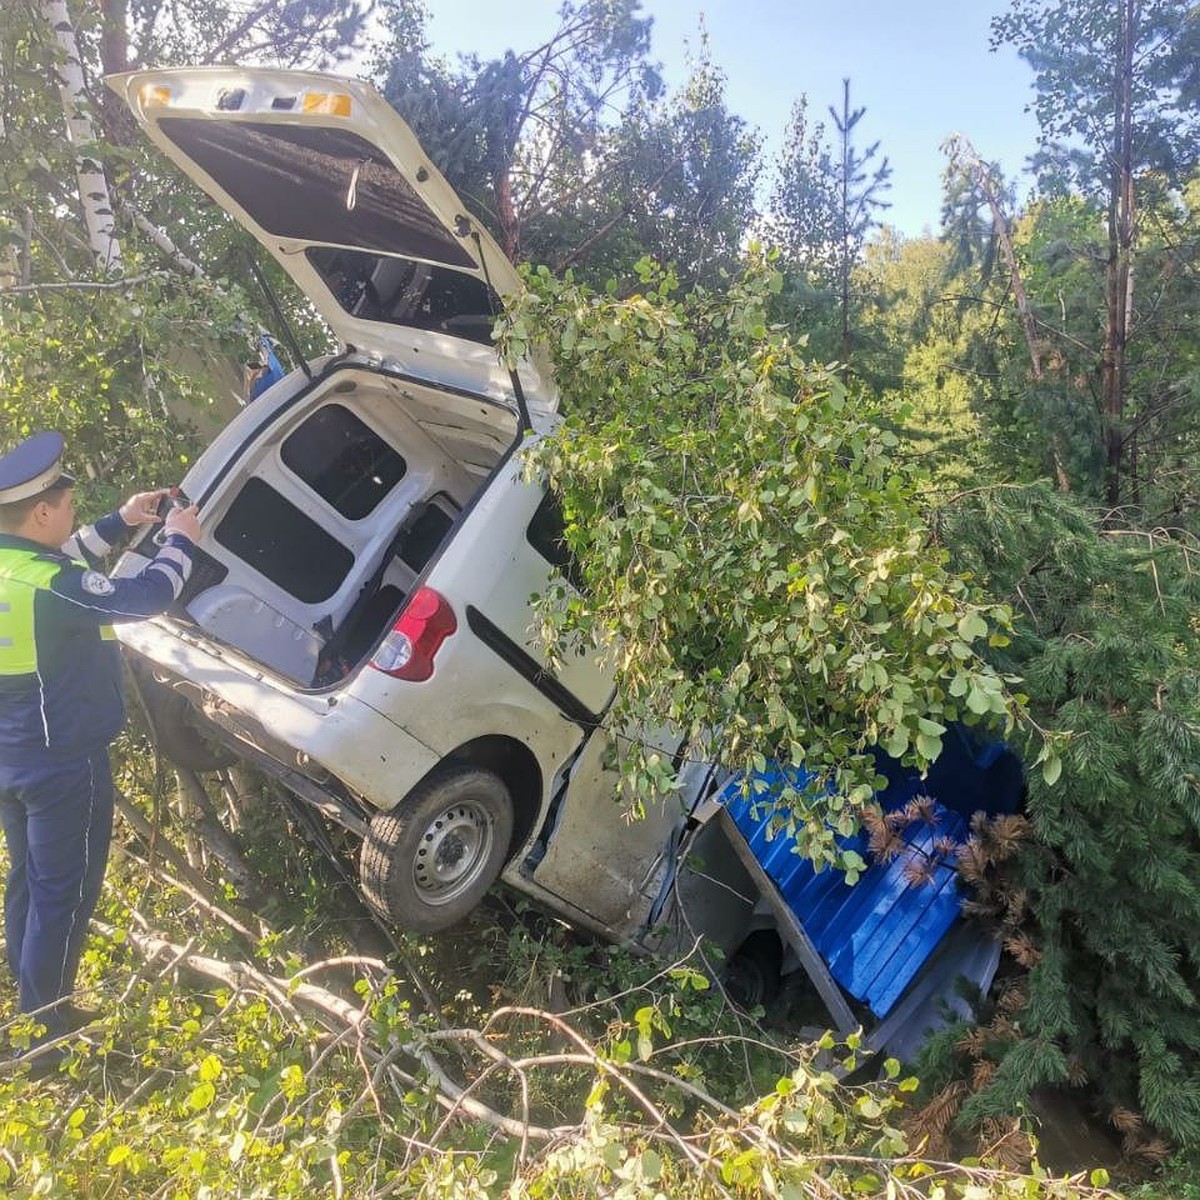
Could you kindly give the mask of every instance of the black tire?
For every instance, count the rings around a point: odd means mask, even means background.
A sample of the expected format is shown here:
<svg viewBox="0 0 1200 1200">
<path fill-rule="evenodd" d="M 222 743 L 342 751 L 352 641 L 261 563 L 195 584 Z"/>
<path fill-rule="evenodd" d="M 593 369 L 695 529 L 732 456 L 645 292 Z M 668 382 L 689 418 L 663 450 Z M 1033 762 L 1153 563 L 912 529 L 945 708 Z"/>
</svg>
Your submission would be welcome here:
<svg viewBox="0 0 1200 1200">
<path fill-rule="evenodd" d="M 455 924 L 471 912 L 494 882 L 506 860 L 513 829 L 513 804 L 504 781 L 490 771 L 469 765 L 441 768 L 422 782 L 391 811 L 374 815 L 363 843 L 360 858 L 360 879 L 366 900 L 383 919 L 416 932 L 437 932 Z"/>
<path fill-rule="evenodd" d="M 749 1010 L 759 1006 L 766 1008 L 775 1000 L 781 989 L 782 948 L 778 937 L 774 931 L 767 929 L 751 933 L 728 961 L 722 977 L 727 994 L 741 1008 Z"/>
<path fill-rule="evenodd" d="M 204 720 L 183 697 L 167 686 L 140 674 L 135 676 L 136 684 L 142 696 L 151 725 L 152 738 L 161 753 L 176 766 L 186 770 L 202 772 L 222 769 L 236 762 L 236 756 L 229 748 L 205 737 L 198 722 Z"/>
</svg>

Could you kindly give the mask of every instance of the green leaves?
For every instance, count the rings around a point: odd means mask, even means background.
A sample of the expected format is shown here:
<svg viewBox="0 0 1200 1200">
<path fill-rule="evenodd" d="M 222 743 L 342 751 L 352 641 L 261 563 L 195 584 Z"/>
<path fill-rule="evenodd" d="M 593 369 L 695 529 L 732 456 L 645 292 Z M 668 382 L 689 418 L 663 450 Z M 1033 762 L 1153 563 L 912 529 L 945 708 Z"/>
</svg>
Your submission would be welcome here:
<svg viewBox="0 0 1200 1200">
<path fill-rule="evenodd" d="M 976 612 L 970 612 L 960 620 L 957 627 L 959 635 L 965 642 L 970 642 L 978 638 L 987 637 L 988 627 L 986 621 Z"/>
<path fill-rule="evenodd" d="M 1057 754 L 1050 754 L 1041 762 L 1041 767 L 1043 779 L 1047 786 L 1053 786 L 1058 780 L 1062 771 L 1062 760 Z"/>
<path fill-rule="evenodd" d="M 659 1005 L 644 1005 L 634 1013 L 634 1024 L 637 1036 L 637 1048 L 639 1060 L 647 1061 L 653 1053 L 653 1032 L 657 1031 L 667 1038 L 671 1036 L 671 1027 Z"/>
<path fill-rule="evenodd" d="M 132 1152 L 132 1147 L 126 1143 L 119 1143 L 110 1151 L 106 1159 L 106 1166 L 116 1166 L 126 1161 L 130 1156 Z"/>
<path fill-rule="evenodd" d="M 506 348 L 537 341 L 549 344 L 567 409 L 563 428 L 530 452 L 529 471 L 544 473 L 563 499 L 569 542 L 587 581 L 586 602 L 559 592 L 543 598 L 542 625 L 550 639 L 611 647 L 620 685 L 611 720 L 615 729 L 675 725 L 698 740 L 693 753 L 720 758 L 732 767 L 759 768 L 785 749 L 816 777 L 832 784 L 795 797 L 793 819 L 804 851 L 827 863 L 839 861 L 832 830 L 849 827 L 874 769 L 866 751 L 875 743 L 923 768 L 936 757 L 948 722 L 986 718 L 1008 727 L 1020 711 L 986 657 L 988 633 L 1011 627 L 1007 607 L 982 603 L 930 535 L 920 504 L 920 476 L 901 466 L 880 405 L 815 364 L 766 315 L 778 278 L 767 262 L 757 259 L 724 293 L 680 292 L 670 274 L 645 266 L 642 293 L 625 300 L 531 273 L 531 295 L 517 305 L 502 335 Z M 624 762 L 633 796 L 659 789 L 657 764 L 635 746 Z"/>
<path fill-rule="evenodd" d="M 194 1112 L 198 1112 L 203 1110 L 213 1103 L 216 1096 L 216 1090 L 213 1083 L 206 1081 L 196 1085 L 189 1094 L 185 1103 L 186 1108 Z"/>
</svg>

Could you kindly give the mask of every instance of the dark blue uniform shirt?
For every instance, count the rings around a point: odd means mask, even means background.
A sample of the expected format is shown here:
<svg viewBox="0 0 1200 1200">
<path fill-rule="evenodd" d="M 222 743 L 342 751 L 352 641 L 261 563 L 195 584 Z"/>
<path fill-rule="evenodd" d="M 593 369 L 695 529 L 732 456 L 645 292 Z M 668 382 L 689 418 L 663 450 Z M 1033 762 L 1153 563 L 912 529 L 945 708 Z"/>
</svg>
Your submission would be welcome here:
<svg viewBox="0 0 1200 1200">
<path fill-rule="evenodd" d="M 94 569 L 100 558 L 129 531 L 116 513 L 78 531 L 59 551 L 16 536 L 0 534 L 0 626 L 4 624 L 5 602 L 16 600 L 18 589 L 33 590 L 33 670 L 0 674 L 0 777 L 5 768 L 34 768 L 88 755 L 108 744 L 122 726 L 125 716 L 118 645 L 107 628 L 115 623 L 142 619 L 162 613 L 180 593 L 191 566 L 192 542 L 180 535 L 170 535 L 154 559 L 136 577 L 111 579 Z M 40 577 L 36 586 L 15 576 L 18 563 L 25 573 Z M 7 631 L 28 638 L 28 627 L 16 622 Z"/>
</svg>

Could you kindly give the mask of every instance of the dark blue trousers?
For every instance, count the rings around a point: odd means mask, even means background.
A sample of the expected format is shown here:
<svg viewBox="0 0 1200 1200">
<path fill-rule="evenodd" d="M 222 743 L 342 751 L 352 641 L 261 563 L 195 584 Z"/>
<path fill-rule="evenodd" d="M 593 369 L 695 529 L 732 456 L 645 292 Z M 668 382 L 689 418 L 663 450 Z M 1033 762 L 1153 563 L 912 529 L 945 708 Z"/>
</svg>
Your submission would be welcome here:
<svg viewBox="0 0 1200 1200">
<path fill-rule="evenodd" d="M 18 984 L 21 1012 L 34 1012 L 72 993 L 90 918 L 100 894 L 112 832 L 114 793 L 107 748 L 86 757 L 32 770 L 0 766 L 0 809 L 10 862 L 4 905 L 7 959 Z M 51 1036 L 62 1029 L 62 1018 L 52 1010 L 37 1017 Z"/>
</svg>

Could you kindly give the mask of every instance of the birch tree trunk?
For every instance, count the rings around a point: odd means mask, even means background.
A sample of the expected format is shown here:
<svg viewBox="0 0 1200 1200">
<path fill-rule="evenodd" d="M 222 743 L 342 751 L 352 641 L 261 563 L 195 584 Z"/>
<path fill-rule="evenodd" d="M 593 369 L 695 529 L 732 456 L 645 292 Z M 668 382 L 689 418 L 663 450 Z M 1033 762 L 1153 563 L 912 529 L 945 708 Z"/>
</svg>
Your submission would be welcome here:
<svg viewBox="0 0 1200 1200">
<path fill-rule="evenodd" d="M 102 271 L 119 271 L 123 266 L 120 244 L 116 236 L 115 225 L 108 185 L 100 163 L 86 153 L 86 147 L 96 142 L 96 132 L 88 112 L 83 73 L 75 31 L 65 0 L 41 0 L 41 13 L 53 30 L 63 57 L 57 68 L 68 139 L 75 149 L 78 190 L 89 245 Z"/>
</svg>

